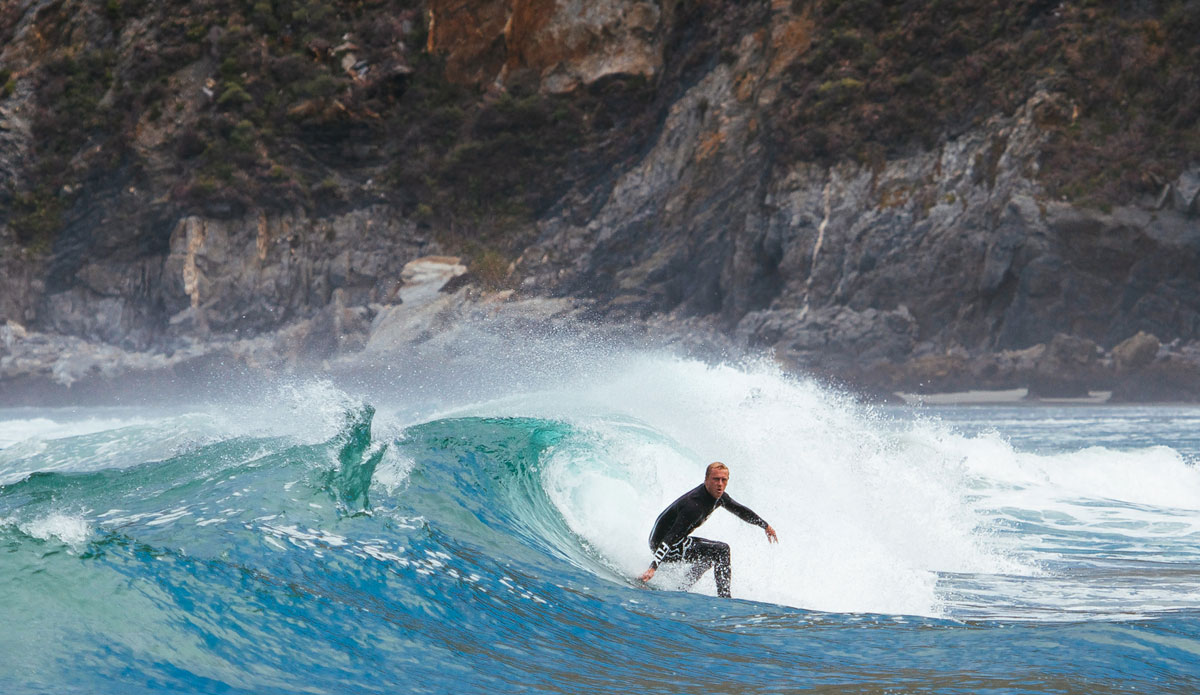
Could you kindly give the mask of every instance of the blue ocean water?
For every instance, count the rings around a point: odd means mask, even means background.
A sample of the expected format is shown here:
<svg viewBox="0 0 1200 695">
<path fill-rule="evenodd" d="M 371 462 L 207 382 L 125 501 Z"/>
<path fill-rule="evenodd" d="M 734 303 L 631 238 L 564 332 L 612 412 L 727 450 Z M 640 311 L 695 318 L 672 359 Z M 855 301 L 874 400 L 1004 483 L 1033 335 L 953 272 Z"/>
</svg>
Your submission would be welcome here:
<svg viewBox="0 0 1200 695">
<path fill-rule="evenodd" d="M 625 693 L 1195 693 L 1200 687 L 1200 409 L 1176 407 L 866 407 L 763 365 L 715 366 L 664 355 L 634 353 L 615 357 L 591 369 L 475 396 L 373 392 L 317 380 L 285 384 L 256 401 L 188 403 L 159 408 L 0 409 L 0 691 L 4 693 Z M 721 459 L 731 466 L 729 493 L 773 523 L 782 542 L 770 546 L 760 531 L 719 510 L 700 532 L 734 546 L 734 599 L 717 599 L 710 576 L 686 591 L 677 572 L 662 570 L 647 589 L 635 579 L 651 559 L 645 539 L 661 507 L 700 482 L 706 462 Z"/>
</svg>

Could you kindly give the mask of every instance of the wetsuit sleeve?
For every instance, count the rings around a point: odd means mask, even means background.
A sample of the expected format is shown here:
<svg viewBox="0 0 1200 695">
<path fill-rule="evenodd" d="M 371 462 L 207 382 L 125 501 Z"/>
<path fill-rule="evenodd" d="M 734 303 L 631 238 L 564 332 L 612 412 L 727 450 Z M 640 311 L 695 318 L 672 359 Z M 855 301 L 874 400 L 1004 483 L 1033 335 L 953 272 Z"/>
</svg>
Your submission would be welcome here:
<svg viewBox="0 0 1200 695">
<path fill-rule="evenodd" d="M 769 524 L 751 509 L 737 502 L 726 493 L 721 500 L 724 507 L 739 518 L 746 522 L 760 527 L 765 529 Z"/>
</svg>

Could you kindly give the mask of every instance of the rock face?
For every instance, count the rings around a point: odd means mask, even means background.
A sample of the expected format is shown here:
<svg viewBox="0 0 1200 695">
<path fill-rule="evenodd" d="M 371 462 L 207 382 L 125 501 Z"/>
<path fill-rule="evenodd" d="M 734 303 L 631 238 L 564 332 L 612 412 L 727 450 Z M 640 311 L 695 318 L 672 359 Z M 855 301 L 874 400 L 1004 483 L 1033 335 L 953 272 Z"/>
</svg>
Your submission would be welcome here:
<svg viewBox="0 0 1200 695">
<path fill-rule="evenodd" d="M 1115 366 L 1119 371 L 1128 371 L 1140 369 L 1152 363 L 1156 358 L 1161 347 L 1161 343 L 1156 336 L 1140 331 L 1137 334 L 1115 346 L 1112 350 L 1112 354 Z"/>
<path fill-rule="evenodd" d="M 796 97 L 787 87 L 812 50 L 822 10 L 800 3 L 721 4 L 612 0 L 431 0 L 396 26 L 427 18 L 425 57 L 446 82 L 477 91 L 481 103 L 503 102 L 507 120 L 464 114 L 416 70 L 404 42 L 380 28 L 392 65 L 389 79 L 373 82 L 357 108 L 347 95 L 375 69 L 357 45 L 312 41 L 305 56 L 335 62 L 350 82 L 343 94 L 314 82 L 302 108 L 288 112 L 319 145 L 306 152 L 306 165 L 326 167 L 336 202 L 285 210 L 236 197 L 239 204 L 186 205 L 188 192 L 153 197 L 154 182 L 135 166 L 116 166 L 88 182 L 92 196 L 113 189 L 128 201 L 122 208 L 53 191 L 50 199 L 71 200 L 53 248 L 39 254 L 18 238 L 10 209 L 0 219 L 0 317 L 29 334 L 8 333 L 11 370 L 22 342 L 66 336 L 135 353 L 190 349 L 205 341 L 260 361 L 268 351 L 321 358 L 429 338 L 464 315 L 489 315 L 495 305 L 523 306 L 541 319 L 581 316 L 659 329 L 715 351 L 731 345 L 770 351 L 787 366 L 877 390 L 1028 386 L 1036 396 L 1075 396 L 1143 374 L 1191 386 L 1189 343 L 1200 339 L 1200 216 L 1200 167 L 1146 175 L 1162 192 L 1120 205 L 1083 206 L 1049 194 L 1039 175 L 1052 145 L 1050 125 L 1076 118 L 1079 99 L 1048 80 L 1006 109 L 995 109 L 922 145 L 834 159 L 790 155 L 777 124 Z M 574 167 L 562 194 L 512 236 L 519 251 L 492 263 L 509 295 L 438 291 L 451 276 L 469 284 L 465 264 L 427 257 L 486 245 L 495 219 L 438 218 L 412 181 L 438 179 L 407 161 L 382 165 L 373 124 L 386 119 L 371 108 L 401 102 L 414 90 L 428 99 L 397 118 L 432 109 L 440 121 L 401 143 L 412 155 L 493 127 L 501 145 L 519 142 L 510 121 L 539 118 L 546 129 L 576 113 L 606 121 L 604 137 L 634 144 L 560 153 L 562 162 L 604 151 L 611 158 Z M 201 122 L 189 108 L 228 121 L 226 149 L 269 171 L 264 144 L 237 139 L 251 130 L 253 111 L 228 114 L 251 97 L 254 83 L 215 60 L 229 35 L 217 30 L 192 38 L 168 73 L 171 83 L 199 87 L 177 103 L 178 122 Z M 0 175 L 15 183 L 0 198 L 11 207 L 29 169 L 32 86 L 21 81 L 0 103 Z M 171 119 L 138 114 L 133 148 L 163 172 L 178 160 L 204 160 L 212 146 L 173 133 Z M 43 14 L 32 8 L 14 26 L 3 60 L 34 69 L 33 29 Z M 470 196 L 503 171 L 467 171 L 441 199 Z M 848 76 L 812 87 L 815 95 L 866 88 Z M 95 13 L 71 25 L 71 36 L 108 31 Z M 487 147 L 451 148 L 450 173 Z M 585 110 L 620 83 L 618 107 Z M 306 67 L 292 56 L 268 64 L 283 74 Z M 372 177 L 390 172 L 403 182 L 388 191 Z M 832 107 L 831 121 L 853 115 Z"/>
<path fill-rule="evenodd" d="M 1058 332 L 1110 346 L 1140 330 L 1191 340 L 1200 321 L 1200 299 L 1178 279 L 1200 270 L 1200 225 L 1185 213 L 1124 207 L 1107 214 L 1047 200 L 1033 178 L 1045 135 L 1038 125 L 1040 113 L 1064 108 L 1056 94 L 1038 93 L 1013 116 L 992 118 L 985 126 L 930 150 L 875 166 L 845 164 L 832 167 L 778 164 L 755 128 L 775 97 L 769 56 L 790 49 L 761 38 L 747 40 L 738 63 L 717 66 L 671 106 L 660 135 L 645 157 L 617 180 L 599 213 L 582 224 L 567 216 L 545 220 L 541 241 L 524 256 L 525 288 L 599 295 L 613 315 L 709 315 L 749 344 L 768 347 L 790 364 L 855 380 L 886 380 L 884 367 L 931 349 L 961 346 L 972 352 L 1015 350 L 1050 341 Z M 802 21 L 778 12 L 773 27 Z"/>
<path fill-rule="evenodd" d="M 1035 363 L 1033 377 L 1029 386 L 1029 395 L 1036 397 L 1067 398 L 1088 396 L 1089 386 L 1097 383 L 1096 365 L 1100 351 L 1098 346 L 1090 340 L 1059 334 L 1050 343 Z"/>
<path fill-rule="evenodd" d="M 268 217 L 261 214 L 230 220 L 187 217 L 178 221 L 169 235 L 169 253 L 130 260 L 123 253 L 86 255 L 74 269 L 74 283 L 49 289 L 44 298 L 45 324 L 56 332 L 140 350 L 156 345 L 177 343 L 180 339 L 219 336 L 253 336 L 317 314 L 336 301 L 344 308 L 396 302 L 405 262 L 438 247 L 417 233 L 415 224 L 393 216 L 387 209 L 368 208 L 335 217 L 313 219 L 301 213 Z"/>
<path fill-rule="evenodd" d="M 620 0 L 613 2 L 589 2 L 582 0 L 487 0 L 471 3 L 454 0 L 433 0 L 429 6 L 430 28 L 428 50 L 446 57 L 448 79 L 470 85 L 503 85 L 532 80 L 537 87 L 551 93 L 568 92 L 611 75 L 635 75 L 652 79 L 660 69 L 662 61 L 662 9 L 657 2 Z"/>
<path fill-rule="evenodd" d="M 417 235 L 414 223 L 393 217 L 388 209 L 370 208 L 331 218 L 313 219 L 303 215 L 268 216 L 258 215 L 229 223 L 192 217 L 179 221 L 171 235 L 170 252 L 164 263 L 163 302 L 174 330 L 190 333 L 201 331 L 228 333 L 237 331 L 260 332 L 309 315 L 331 303 L 336 292 L 344 306 L 360 306 L 397 301 L 404 263 L 432 248 L 429 240 Z"/>
<path fill-rule="evenodd" d="M 1172 356 L 1148 365 L 1141 369 L 1123 374 L 1112 392 L 1111 401 L 1119 403 L 1162 402 L 1200 402 L 1200 370 L 1194 357 L 1182 359 L 1177 356 Z"/>
<path fill-rule="evenodd" d="M 43 288 L 44 263 L 34 254 L 22 249 L 14 231 L 0 221 L 0 315 L 22 324 L 36 319 L 34 305 Z M 0 99 L 0 210 L 13 207 L 12 191 L 22 182 L 32 139 L 28 87 L 19 87 L 8 98 Z"/>
</svg>

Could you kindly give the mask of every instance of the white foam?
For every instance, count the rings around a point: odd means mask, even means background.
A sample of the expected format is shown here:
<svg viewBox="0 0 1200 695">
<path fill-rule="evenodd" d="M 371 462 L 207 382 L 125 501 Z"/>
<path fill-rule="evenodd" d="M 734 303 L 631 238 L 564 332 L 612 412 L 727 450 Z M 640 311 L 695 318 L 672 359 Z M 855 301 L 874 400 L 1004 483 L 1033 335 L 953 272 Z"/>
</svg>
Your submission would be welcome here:
<svg viewBox="0 0 1200 695">
<path fill-rule="evenodd" d="M 621 573 L 634 578 L 648 565 L 647 535 L 658 513 L 677 496 L 701 482 L 706 462 L 721 459 L 732 468 L 729 494 L 765 517 L 781 535 L 778 547 L 767 544 L 762 531 L 719 511 L 696 534 L 730 542 L 735 556 L 734 593 L 741 597 L 818 610 L 943 616 L 963 613 L 955 598 L 960 575 L 999 591 L 995 614 L 1012 615 L 1028 605 L 1028 615 L 1077 616 L 1076 585 L 1050 568 L 1075 546 L 1099 535 L 1122 542 L 1143 556 L 1179 561 L 1181 549 L 1200 538 L 1200 473 L 1176 451 L 1160 446 L 1125 451 L 1098 447 L 1046 456 L 1018 451 L 998 434 L 965 436 L 936 421 L 880 415 L 808 383 L 783 376 L 770 365 L 712 366 L 678 358 L 640 354 L 615 363 L 612 374 L 591 373 L 556 390 L 514 396 L 463 411 L 472 414 L 527 415 L 569 420 L 584 435 L 554 446 L 543 469 L 544 485 L 569 526 Z M 1134 580 L 1104 595 L 1112 611 L 1143 610 L 1139 596 L 1177 595 L 1180 589 L 1159 590 Z M 1040 518 L 1042 533 L 1010 531 L 1026 518 Z M 705 578 L 695 590 L 712 594 L 711 579 Z M 1086 530 L 1083 542 L 1063 534 Z M 1039 591 L 1049 592 L 1046 601 L 1030 602 Z"/>
<path fill-rule="evenodd" d="M 735 554 L 735 593 L 743 597 L 814 609 L 935 615 L 942 611 L 936 589 L 938 572 L 1004 572 L 1021 566 L 979 527 L 983 520 L 967 500 L 969 476 L 961 461 L 943 453 L 928 433 L 902 429 L 895 433 L 858 407 L 811 384 L 786 378 L 769 365 L 734 368 L 666 357 L 639 356 L 614 375 L 566 386 L 560 397 L 544 393 L 524 405 L 545 416 L 554 411 L 590 431 L 594 442 L 556 447 L 546 468 L 545 485 L 572 528 L 628 575 L 641 574 L 650 560 L 646 538 L 658 513 L 677 496 L 701 482 L 706 463 L 720 459 L 731 467 L 730 495 L 759 512 L 780 533 L 780 545 L 769 546 L 762 531 L 720 511 L 696 534 L 729 541 Z"/>
<path fill-rule="evenodd" d="M 232 427 L 218 411 L 211 414 L 197 412 L 157 417 L 134 415 L 118 417 L 81 417 L 74 410 L 48 414 L 44 417 L 0 420 L 0 428 L 6 428 L 7 436 L 18 441 L 0 449 L 0 485 L 6 485 L 23 479 L 36 472 L 65 471 L 82 472 L 125 467 L 170 457 L 215 435 L 228 436 Z M 7 414 L 0 410 L 0 419 Z"/>
<path fill-rule="evenodd" d="M 0 411 L 0 449 L 5 449 L 17 443 L 28 442 L 40 444 L 48 441 L 91 434 L 132 426 L 148 424 L 149 420 L 139 417 L 127 418 L 100 418 L 92 417 L 80 419 L 54 419 L 47 417 L 21 418 L 5 419 Z"/>
<path fill-rule="evenodd" d="M 398 454 L 395 447 L 389 447 L 385 452 L 372 477 L 372 485 L 381 485 L 389 494 L 393 494 L 404 485 L 415 464 L 411 458 Z"/>
<path fill-rule="evenodd" d="M 75 551 L 81 550 L 90 538 L 92 533 L 91 525 L 82 516 L 59 513 L 52 513 L 46 516 L 17 525 L 22 531 L 32 537 L 45 541 L 57 540 L 68 545 Z"/>
<path fill-rule="evenodd" d="M 1156 446 L 1132 451 L 1114 450 L 1102 447 L 1091 447 L 1075 452 L 1046 456 L 1011 452 L 1001 457 L 972 455 L 966 461 L 977 473 L 999 484 L 1007 484 L 1021 488 L 1029 495 L 1040 493 L 1046 506 L 1051 506 L 1051 499 L 1066 500 L 1109 500 L 1158 508 L 1171 508 L 1193 512 L 1200 511 L 1200 471 L 1182 459 L 1179 453 L 1167 447 Z"/>
</svg>

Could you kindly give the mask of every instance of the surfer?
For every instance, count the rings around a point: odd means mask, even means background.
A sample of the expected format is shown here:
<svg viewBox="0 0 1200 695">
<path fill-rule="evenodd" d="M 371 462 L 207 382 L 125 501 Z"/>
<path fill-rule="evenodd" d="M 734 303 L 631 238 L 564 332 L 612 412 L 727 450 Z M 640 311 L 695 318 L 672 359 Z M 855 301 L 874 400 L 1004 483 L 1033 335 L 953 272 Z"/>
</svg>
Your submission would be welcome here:
<svg viewBox="0 0 1200 695">
<path fill-rule="evenodd" d="M 721 462 L 713 462 L 707 467 L 704 483 L 681 496 L 665 509 L 657 518 L 648 543 L 655 556 L 649 568 L 640 578 L 644 582 L 651 580 L 661 562 L 682 562 L 690 565 L 687 575 L 688 586 L 694 584 L 709 568 L 713 568 L 719 597 L 730 598 L 731 568 L 730 546 L 725 543 L 688 535 L 703 523 L 717 507 L 724 507 L 744 521 L 765 529 L 769 542 L 778 542 L 775 530 L 755 512 L 733 500 L 725 491 L 729 478 L 729 468 Z"/>
</svg>

